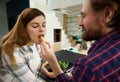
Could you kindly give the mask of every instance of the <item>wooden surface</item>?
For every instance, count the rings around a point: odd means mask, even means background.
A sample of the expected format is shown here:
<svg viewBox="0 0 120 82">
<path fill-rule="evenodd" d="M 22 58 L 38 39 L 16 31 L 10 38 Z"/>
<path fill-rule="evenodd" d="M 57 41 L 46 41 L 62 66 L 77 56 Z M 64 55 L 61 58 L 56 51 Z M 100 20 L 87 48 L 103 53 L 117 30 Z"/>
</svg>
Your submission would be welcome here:
<svg viewBox="0 0 120 82">
<path fill-rule="evenodd" d="M 61 42 L 55 42 L 53 45 L 54 51 L 58 51 L 61 50 Z"/>
<path fill-rule="evenodd" d="M 87 50 L 80 50 L 79 53 L 82 54 L 87 55 Z"/>
</svg>

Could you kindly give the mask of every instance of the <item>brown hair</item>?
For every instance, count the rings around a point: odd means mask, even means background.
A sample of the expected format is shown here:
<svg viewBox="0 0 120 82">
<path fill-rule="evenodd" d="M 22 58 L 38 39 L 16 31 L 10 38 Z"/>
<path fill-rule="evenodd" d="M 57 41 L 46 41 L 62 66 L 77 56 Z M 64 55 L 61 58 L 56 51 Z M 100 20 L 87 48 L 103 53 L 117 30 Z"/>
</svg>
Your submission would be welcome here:
<svg viewBox="0 0 120 82">
<path fill-rule="evenodd" d="M 30 37 L 29 37 L 27 32 L 26 30 L 26 26 L 31 20 L 40 15 L 43 15 L 45 17 L 44 13 L 41 11 L 35 8 L 26 8 L 26 10 L 25 8 L 19 16 L 16 22 L 16 23 L 11 31 L 2 38 L 0 45 L 0 62 L 2 62 L 1 55 L 2 57 L 2 53 L 6 53 L 9 57 L 11 61 L 12 64 L 16 64 L 16 61 L 13 55 L 15 47 L 20 47 L 26 44 L 30 41 Z M 2 65 L 3 64 L 0 64 L 0 68 Z"/>
<path fill-rule="evenodd" d="M 92 7 L 95 12 L 99 12 L 103 10 L 107 7 L 109 7 L 113 8 L 115 12 L 114 15 L 111 20 L 107 25 L 112 28 L 114 28 L 120 32 L 120 24 L 119 26 L 120 22 L 120 9 L 119 11 L 120 7 L 120 0 L 90 0 L 91 4 Z"/>
</svg>

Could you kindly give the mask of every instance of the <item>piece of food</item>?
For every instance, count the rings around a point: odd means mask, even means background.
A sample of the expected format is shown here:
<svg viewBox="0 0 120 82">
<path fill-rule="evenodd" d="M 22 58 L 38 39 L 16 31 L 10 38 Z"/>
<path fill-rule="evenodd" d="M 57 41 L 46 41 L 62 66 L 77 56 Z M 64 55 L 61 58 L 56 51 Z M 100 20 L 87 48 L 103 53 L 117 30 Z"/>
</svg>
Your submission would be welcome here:
<svg viewBox="0 0 120 82">
<path fill-rule="evenodd" d="M 68 68 L 69 64 L 69 62 L 67 61 L 59 61 L 58 63 L 62 70 L 64 71 Z"/>
<path fill-rule="evenodd" d="M 44 37 L 42 36 L 40 36 L 40 41 L 42 41 L 40 42 L 45 41 Z"/>
<path fill-rule="evenodd" d="M 72 71 L 71 71 L 66 74 L 70 77 L 72 77 Z"/>
</svg>

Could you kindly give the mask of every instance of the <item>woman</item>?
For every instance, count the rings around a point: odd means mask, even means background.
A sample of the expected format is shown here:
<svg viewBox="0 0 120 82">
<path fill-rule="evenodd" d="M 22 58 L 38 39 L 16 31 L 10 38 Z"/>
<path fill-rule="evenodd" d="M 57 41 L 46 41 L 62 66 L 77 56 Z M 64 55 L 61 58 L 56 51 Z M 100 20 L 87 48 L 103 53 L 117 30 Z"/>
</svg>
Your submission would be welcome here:
<svg viewBox="0 0 120 82">
<path fill-rule="evenodd" d="M 0 61 L 3 63 L 0 63 L 0 74 L 1 74 L 0 78 L 5 82 L 40 82 L 40 79 L 38 79 L 38 75 L 40 74 L 41 68 L 42 67 L 43 73 L 44 72 L 50 77 L 54 77 L 54 75 L 52 72 L 48 72 L 46 68 L 44 67 L 41 66 L 41 62 L 40 53 L 41 52 L 40 45 L 39 45 L 41 41 L 40 40 L 40 36 L 43 36 L 44 38 L 46 31 L 46 27 L 45 16 L 43 12 L 35 8 L 26 8 L 19 16 L 16 23 L 13 28 L 9 33 L 4 36 L 0 44 Z"/>
</svg>

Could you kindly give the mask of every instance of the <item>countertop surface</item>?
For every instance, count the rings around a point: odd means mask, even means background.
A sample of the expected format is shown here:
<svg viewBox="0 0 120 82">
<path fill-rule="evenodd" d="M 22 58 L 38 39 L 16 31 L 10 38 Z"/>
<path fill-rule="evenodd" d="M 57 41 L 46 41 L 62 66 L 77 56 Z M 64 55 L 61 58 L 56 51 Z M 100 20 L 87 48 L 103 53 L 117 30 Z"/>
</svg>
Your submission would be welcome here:
<svg viewBox="0 0 120 82">
<path fill-rule="evenodd" d="M 58 60 L 58 61 L 61 61 L 61 60 L 64 61 L 65 60 L 65 61 L 68 61 L 70 64 L 69 64 L 69 67 L 67 68 L 67 70 L 64 71 L 65 72 L 74 66 L 74 63 L 78 58 L 85 56 L 84 52 L 85 53 L 85 51 L 81 51 L 82 53 L 75 53 L 67 50 L 60 50 L 60 51 L 56 51 L 55 54 Z M 44 73 L 41 73 L 40 77 L 41 77 L 42 79 L 45 80 L 46 82 L 55 82 L 55 79 L 52 79 L 46 76 Z M 50 70 L 50 66 L 48 65 L 46 68 L 49 70 Z M 83 54 L 82 53 L 83 53 Z"/>
</svg>

